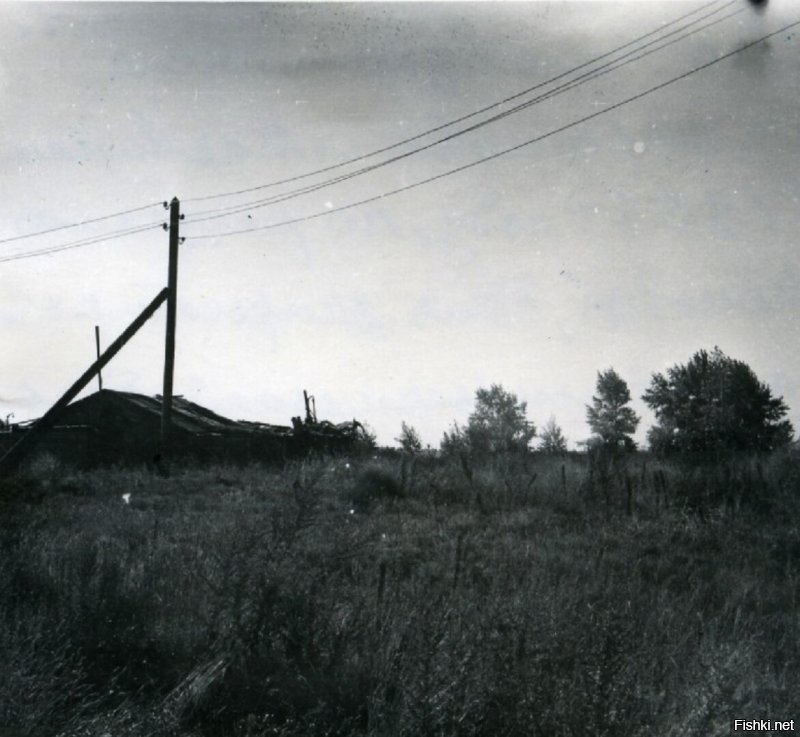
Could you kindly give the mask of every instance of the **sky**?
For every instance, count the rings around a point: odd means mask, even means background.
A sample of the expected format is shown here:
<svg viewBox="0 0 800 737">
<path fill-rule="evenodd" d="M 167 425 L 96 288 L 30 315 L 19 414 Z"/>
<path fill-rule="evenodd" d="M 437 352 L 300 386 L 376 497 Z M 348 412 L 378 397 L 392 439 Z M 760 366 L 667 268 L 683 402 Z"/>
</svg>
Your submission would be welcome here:
<svg viewBox="0 0 800 737">
<path fill-rule="evenodd" d="M 642 443 L 655 418 L 640 399 L 654 374 L 715 346 L 746 363 L 790 406 L 789 418 L 800 429 L 800 260 L 797 256 L 800 188 L 800 24 L 800 8 L 793 0 L 689 2 L 685 1 L 562 2 L 231 3 L 0 3 L 0 346 L 0 415 L 17 421 L 39 417 L 95 359 L 95 324 L 105 348 L 167 283 L 166 200 L 181 201 L 175 392 L 231 418 L 285 424 L 303 412 L 303 389 L 314 395 L 320 419 L 366 421 L 383 445 L 392 445 L 404 420 L 433 448 L 453 422 L 466 423 L 478 388 L 499 384 L 527 403 L 528 418 L 541 428 L 553 415 L 573 447 L 589 435 L 585 414 L 600 370 L 612 367 L 628 382 L 641 423 L 636 438 Z M 162 392 L 165 312 L 162 308 L 103 371 L 104 387 L 153 395 Z M 512 113 L 445 141 L 440 140 L 503 111 Z M 512 114 L 513 106 L 550 94 Z M 772 37 L 722 59 L 767 34 Z"/>
</svg>

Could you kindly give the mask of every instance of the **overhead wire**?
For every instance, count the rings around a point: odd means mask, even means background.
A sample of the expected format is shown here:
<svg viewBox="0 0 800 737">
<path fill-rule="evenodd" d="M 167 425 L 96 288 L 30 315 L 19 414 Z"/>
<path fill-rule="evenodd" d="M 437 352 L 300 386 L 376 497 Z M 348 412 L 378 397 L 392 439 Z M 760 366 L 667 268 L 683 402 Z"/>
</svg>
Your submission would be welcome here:
<svg viewBox="0 0 800 737">
<path fill-rule="evenodd" d="M 193 218 L 187 224 L 224 217 L 282 201 L 327 187 L 387 165 L 494 122 L 630 63 L 731 17 L 741 11 L 732 13 L 665 43 L 664 40 L 731 6 L 737 0 L 730 0 L 708 14 L 651 42 L 563 84 L 541 95 L 426 145 L 358 170 L 261 201 L 219 209 L 215 217 Z M 345 205 L 304 216 L 269 224 L 213 234 L 204 234 L 188 237 L 195 240 L 224 237 L 279 227 L 318 218 L 389 197 L 482 164 L 544 139 L 606 113 L 703 69 L 798 24 L 791 24 L 732 52 L 628 99 L 518 145 L 469 163 L 405 186 Z M 189 202 L 243 193 L 300 179 L 341 167 L 400 146 L 478 115 L 552 83 L 635 44 L 716 4 L 720 0 L 716 0 L 707 6 L 683 15 L 659 28 L 536 86 L 468 115 L 374 152 L 335 165 L 286 180 L 244 190 L 185 201 Z M 159 222 L 128 228 L 36 250 L 0 257 L 0 263 L 55 253 L 132 235 L 156 228 L 167 228 L 166 223 Z M 103 221 L 148 209 L 165 203 L 158 202 L 70 224 L 0 240 L 1 244 Z M 654 44 L 662 45 L 645 53 L 640 52 Z"/>
<path fill-rule="evenodd" d="M 183 199 L 184 203 L 199 202 L 245 194 L 260 190 L 278 186 L 332 171 L 387 152 L 480 115 L 560 80 L 584 68 L 600 61 L 663 31 L 667 28 L 708 9 L 723 0 L 713 0 L 708 4 L 684 14 L 654 30 L 644 34 L 633 40 L 589 60 L 549 79 L 482 108 L 397 142 L 325 167 L 286 178 L 247 188 L 192 198 Z M 729 0 L 712 12 L 718 12 L 736 3 L 738 0 Z"/>
<path fill-rule="evenodd" d="M 165 229 L 165 223 L 161 222 L 138 226 L 98 235 L 70 242 L 34 250 L 0 256 L 0 263 L 22 260 L 55 253 L 113 240 L 155 229 Z"/>
<path fill-rule="evenodd" d="M 426 144 L 384 160 L 315 184 L 309 185 L 264 199 L 195 214 L 189 219 L 188 224 L 209 221 L 247 212 L 267 206 L 284 202 L 334 185 L 392 164 L 486 126 L 527 109 L 534 105 L 564 93 L 595 79 L 641 59 L 733 17 L 745 9 L 741 9 L 691 30 L 669 41 L 664 41 L 677 33 L 681 33 L 695 24 L 697 20 L 644 45 L 612 61 L 608 62 L 534 98 L 499 113 L 491 117 Z M 698 20 L 703 21 L 733 3 L 727 4 Z M 661 44 L 646 51 L 644 51 L 655 44 Z"/>
<path fill-rule="evenodd" d="M 769 39 L 800 25 L 798 20 L 715 58 L 668 80 L 595 112 L 516 145 L 502 150 L 463 165 L 407 185 L 345 205 L 299 217 L 265 225 L 211 234 L 187 236 L 191 240 L 223 238 L 252 232 L 268 230 L 308 221 L 330 215 L 384 199 L 422 186 L 499 158 L 573 128 L 632 103 L 713 66 Z"/>
<path fill-rule="evenodd" d="M 707 6 L 689 12 L 655 30 L 548 80 L 479 110 L 396 143 L 326 168 L 293 177 L 289 179 L 231 193 L 225 193 L 186 201 L 198 201 L 239 194 L 298 180 L 345 166 L 396 148 L 474 117 L 539 89 L 638 43 L 716 4 L 720 1 L 716 0 Z M 541 96 L 425 146 L 404 154 L 329 180 L 275 196 L 266 200 L 209 211 L 216 214 L 209 217 L 193 218 L 190 223 L 219 218 L 279 202 L 327 187 L 392 163 L 503 118 L 540 101 L 572 88 L 583 82 L 583 77 L 595 78 L 603 72 L 601 66 Z M 163 225 L 159 224 L 137 226 L 120 231 L 115 231 L 41 249 L 0 257 L 0 263 L 54 253 L 142 232 Z M 157 202 L 113 213 L 0 240 L 0 245 L 105 221 L 151 208 L 165 203 Z M 619 68 L 620 62 L 628 56 L 681 31 L 696 23 L 697 19 L 686 26 L 663 36 L 659 39 L 605 65 L 614 64 Z M 735 0 L 730 1 L 699 19 L 703 20 L 730 6 Z"/>
<path fill-rule="evenodd" d="M 164 204 L 161 202 L 145 205 L 114 213 L 54 227 L 38 231 L 0 239 L 0 245 L 34 237 L 45 235 L 64 230 L 83 226 L 146 210 Z"/>
</svg>

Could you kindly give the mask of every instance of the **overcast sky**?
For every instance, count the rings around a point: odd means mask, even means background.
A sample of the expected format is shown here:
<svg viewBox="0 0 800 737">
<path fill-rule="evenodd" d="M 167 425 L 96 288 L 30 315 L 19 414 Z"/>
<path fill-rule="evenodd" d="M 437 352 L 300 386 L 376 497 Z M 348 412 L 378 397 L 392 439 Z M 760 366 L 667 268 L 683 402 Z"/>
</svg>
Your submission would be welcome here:
<svg viewBox="0 0 800 737">
<path fill-rule="evenodd" d="M 303 411 L 302 389 L 315 395 L 320 418 L 366 420 L 389 445 L 406 420 L 434 447 L 453 420 L 466 421 L 477 389 L 498 382 L 528 403 L 528 417 L 541 426 L 553 414 L 572 444 L 588 436 L 584 410 L 594 391 L 597 371 L 612 366 L 628 382 L 642 419 L 640 441 L 654 419 L 639 399 L 653 374 L 714 346 L 750 365 L 791 408 L 790 419 L 800 428 L 800 261 L 797 256 L 800 185 L 800 25 L 619 108 L 618 104 L 800 19 L 795 0 L 772 0 L 760 11 L 745 0 L 708 2 L 565 2 L 288 4 L 0 3 L 0 260 L 152 223 L 150 231 L 0 264 L 0 415 L 24 419 L 40 416 L 94 359 L 94 325 L 108 345 L 166 283 L 168 234 L 158 227 L 168 214 L 159 203 L 177 196 L 182 203 L 175 391 L 226 416 L 284 424 Z M 507 117 L 356 177 L 265 207 L 252 203 L 413 151 L 596 68 L 591 66 L 458 124 L 348 166 L 276 187 L 207 199 L 291 178 L 372 153 L 517 95 L 652 32 L 648 38 L 597 64 L 636 52 L 617 68 Z M 162 391 L 164 318 L 162 309 L 104 371 L 104 386 L 153 395 Z M 684 26 L 697 32 L 642 59 L 638 48 Z M 6 239 L 141 207 L 135 213 L 31 238 Z M 515 151 L 396 194 L 392 192 L 518 146 Z M 206 221 L 203 212 L 238 206 L 243 211 Z"/>
</svg>

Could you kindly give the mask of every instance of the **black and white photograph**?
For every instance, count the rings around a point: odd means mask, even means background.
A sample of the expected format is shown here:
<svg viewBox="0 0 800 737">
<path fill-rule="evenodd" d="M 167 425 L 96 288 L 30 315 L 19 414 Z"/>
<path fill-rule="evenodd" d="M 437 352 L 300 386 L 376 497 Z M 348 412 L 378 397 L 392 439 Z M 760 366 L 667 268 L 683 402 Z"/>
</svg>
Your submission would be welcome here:
<svg viewBox="0 0 800 737">
<path fill-rule="evenodd" d="M 719 737 L 800 732 L 800 44 L 800 4 L 792 0 L 497 0 L 226 2 L 0 1 L 0 737 Z"/>
</svg>

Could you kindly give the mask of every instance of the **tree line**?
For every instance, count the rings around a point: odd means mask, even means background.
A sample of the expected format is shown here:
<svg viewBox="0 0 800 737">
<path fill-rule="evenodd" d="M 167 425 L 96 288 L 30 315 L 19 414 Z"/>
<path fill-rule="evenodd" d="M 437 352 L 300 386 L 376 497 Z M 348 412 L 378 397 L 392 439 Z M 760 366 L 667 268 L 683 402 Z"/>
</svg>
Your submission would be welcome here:
<svg viewBox="0 0 800 737">
<path fill-rule="evenodd" d="M 686 364 L 676 364 L 663 373 L 654 373 L 642 399 L 655 414 L 656 422 L 647 433 L 648 448 L 659 455 L 716 458 L 735 452 L 767 452 L 792 443 L 794 430 L 786 416 L 789 410 L 782 397 L 775 397 L 770 389 L 745 362 L 729 357 L 716 346 L 713 351 L 698 350 Z M 567 451 L 567 441 L 553 416 L 539 432 L 527 415 L 527 404 L 500 384 L 476 390 L 474 409 L 463 426 L 455 422 L 443 435 L 440 445 L 442 453 L 492 454 L 529 451 L 538 437 L 537 450 L 547 453 L 562 453 Z M 637 449 L 633 436 L 641 420 L 630 406 L 631 394 L 626 381 L 612 368 L 598 372 L 595 393 L 585 409 L 591 436 L 580 444 L 588 450 L 618 454 Z M 404 421 L 397 441 L 405 451 L 417 452 L 423 448 L 417 431 Z"/>
</svg>

